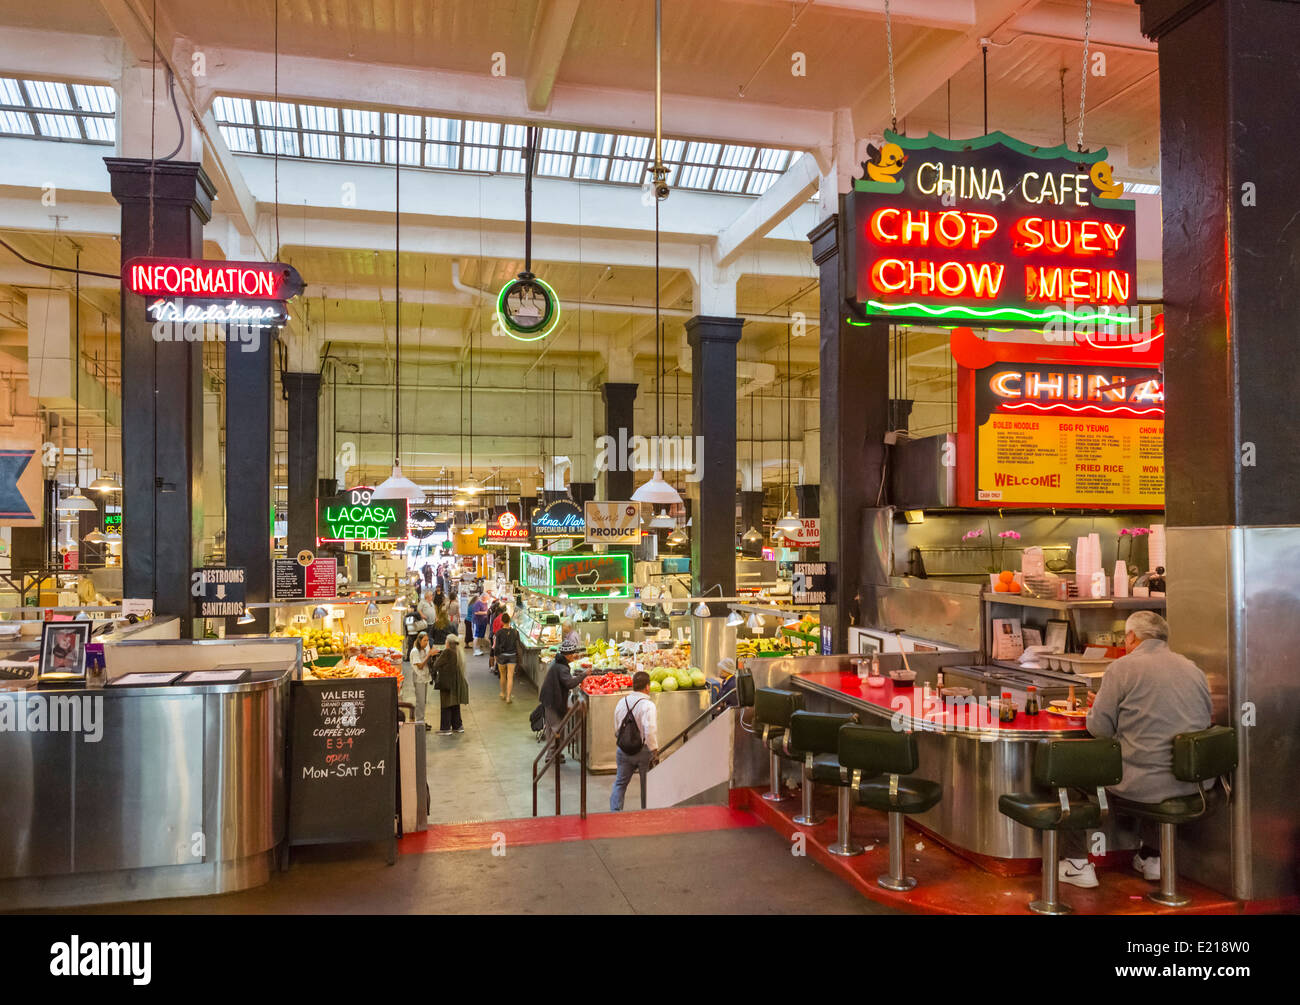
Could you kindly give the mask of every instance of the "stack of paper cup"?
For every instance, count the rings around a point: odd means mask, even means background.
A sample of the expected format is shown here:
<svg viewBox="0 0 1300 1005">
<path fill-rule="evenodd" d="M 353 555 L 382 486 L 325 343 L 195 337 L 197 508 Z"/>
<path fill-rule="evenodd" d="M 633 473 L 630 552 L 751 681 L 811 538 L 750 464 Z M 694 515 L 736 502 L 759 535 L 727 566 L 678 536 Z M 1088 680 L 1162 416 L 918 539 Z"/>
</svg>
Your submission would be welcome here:
<svg viewBox="0 0 1300 1005">
<path fill-rule="evenodd" d="M 1149 562 L 1149 572 L 1162 567 L 1168 569 L 1166 561 L 1166 548 L 1165 525 L 1157 524 L 1151 526 L 1148 540 Z"/>
<path fill-rule="evenodd" d="M 1118 560 L 1116 563 L 1113 582 L 1113 595 L 1116 597 L 1127 597 L 1129 594 L 1129 587 L 1127 565 L 1124 560 Z"/>
<path fill-rule="evenodd" d="M 1076 576 L 1076 581 L 1079 597 L 1086 597 L 1090 595 L 1091 574 L 1094 568 L 1092 561 L 1092 552 L 1089 539 L 1086 535 L 1077 538 L 1075 554 Z"/>
</svg>

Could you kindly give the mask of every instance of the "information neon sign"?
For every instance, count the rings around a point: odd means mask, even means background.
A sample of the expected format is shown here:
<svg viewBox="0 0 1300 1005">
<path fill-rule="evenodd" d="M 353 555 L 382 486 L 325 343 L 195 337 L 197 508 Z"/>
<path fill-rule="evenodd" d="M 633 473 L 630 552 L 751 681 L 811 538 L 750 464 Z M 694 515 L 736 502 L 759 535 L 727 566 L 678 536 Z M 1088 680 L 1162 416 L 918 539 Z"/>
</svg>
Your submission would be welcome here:
<svg viewBox="0 0 1300 1005">
<path fill-rule="evenodd" d="M 299 295 L 305 286 L 294 267 L 281 263 L 239 262 L 165 258 L 134 258 L 123 264 L 122 283 L 127 292 L 148 298 L 146 310 L 151 320 L 158 322 L 212 324 L 234 324 L 261 327 L 283 324 L 287 319 L 286 302 Z"/>
</svg>

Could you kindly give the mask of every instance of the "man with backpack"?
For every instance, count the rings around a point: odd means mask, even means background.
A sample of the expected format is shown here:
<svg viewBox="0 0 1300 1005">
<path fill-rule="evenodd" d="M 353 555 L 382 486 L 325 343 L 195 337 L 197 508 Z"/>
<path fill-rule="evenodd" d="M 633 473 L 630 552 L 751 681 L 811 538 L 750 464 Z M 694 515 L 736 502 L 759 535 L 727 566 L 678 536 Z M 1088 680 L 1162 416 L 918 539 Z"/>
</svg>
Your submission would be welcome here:
<svg viewBox="0 0 1300 1005">
<path fill-rule="evenodd" d="M 649 694 L 650 675 L 645 671 L 637 670 L 632 679 L 633 692 L 620 700 L 615 709 L 616 751 L 617 774 L 610 798 L 610 811 L 615 812 L 623 810 L 625 793 L 634 771 L 640 775 L 642 809 L 645 808 L 647 771 L 658 749 L 657 722 L 657 706 Z"/>
</svg>

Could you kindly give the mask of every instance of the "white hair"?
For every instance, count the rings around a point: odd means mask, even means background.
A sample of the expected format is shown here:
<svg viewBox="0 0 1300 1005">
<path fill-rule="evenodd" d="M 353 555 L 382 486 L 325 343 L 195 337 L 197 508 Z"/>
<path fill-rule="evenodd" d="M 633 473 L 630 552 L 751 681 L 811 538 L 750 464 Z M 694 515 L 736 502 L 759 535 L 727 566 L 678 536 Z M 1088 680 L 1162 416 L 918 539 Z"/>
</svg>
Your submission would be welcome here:
<svg viewBox="0 0 1300 1005">
<path fill-rule="evenodd" d="M 1169 635 L 1169 625 L 1165 618 L 1152 611 L 1143 610 L 1135 612 L 1128 617 L 1125 623 L 1125 633 L 1132 633 L 1138 640 L 1155 639 L 1162 641 L 1168 641 Z"/>
</svg>

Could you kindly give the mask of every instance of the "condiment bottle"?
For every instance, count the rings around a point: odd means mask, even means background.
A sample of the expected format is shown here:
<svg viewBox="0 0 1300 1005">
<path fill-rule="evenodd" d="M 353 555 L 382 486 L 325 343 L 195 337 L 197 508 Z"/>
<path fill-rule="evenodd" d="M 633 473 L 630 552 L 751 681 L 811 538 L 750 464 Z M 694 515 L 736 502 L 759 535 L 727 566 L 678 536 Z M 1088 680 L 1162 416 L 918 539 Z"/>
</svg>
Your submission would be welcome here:
<svg viewBox="0 0 1300 1005">
<path fill-rule="evenodd" d="M 1077 708 L 1077 700 L 1074 686 L 1070 685 L 1068 692 L 1067 701 L 1069 710 L 1074 712 Z"/>
<path fill-rule="evenodd" d="M 999 710 L 999 718 L 1001 722 L 1006 723 L 1014 722 L 1016 715 L 1016 709 L 1012 699 L 1011 692 L 1002 692 Z"/>
<path fill-rule="evenodd" d="M 1027 716 L 1035 716 L 1039 714 L 1040 708 L 1036 686 L 1030 685 L 1027 689 L 1026 702 L 1024 711 Z"/>
</svg>

